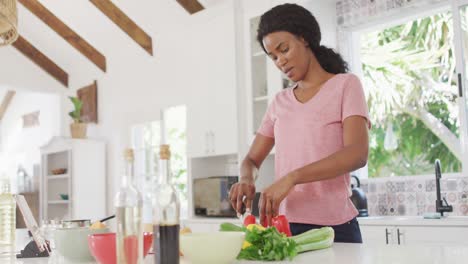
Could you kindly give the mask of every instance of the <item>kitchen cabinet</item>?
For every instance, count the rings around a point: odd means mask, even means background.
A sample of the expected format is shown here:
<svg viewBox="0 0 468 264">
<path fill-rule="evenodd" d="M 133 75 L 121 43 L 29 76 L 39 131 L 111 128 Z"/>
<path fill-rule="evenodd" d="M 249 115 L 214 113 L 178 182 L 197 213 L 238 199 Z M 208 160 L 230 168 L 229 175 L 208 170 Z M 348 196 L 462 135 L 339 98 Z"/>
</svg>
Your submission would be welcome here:
<svg viewBox="0 0 468 264">
<path fill-rule="evenodd" d="M 360 225 L 360 226 L 364 244 L 391 245 L 408 245 L 431 244 L 456 245 L 468 245 L 467 236 L 468 238 L 468 226 L 419 226 L 397 225 L 390 226 L 382 225 Z"/>
<path fill-rule="evenodd" d="M 49 143 L 41 148 L 41 154 L 42 170 L 40 184 L 40 206 L 41 210 L 40 215 L 40 220 L 98 219 L 104 216 L 106 211 L 105 206 L 105 177 L 106 173 L 105 168 L 106 161 L 105 156 L 105 143 L 97 140 L 81 139 L 73 139 L 58 137 L 54 137 Z M 63 171 L 56 171 L 60 169 Z"/>
<path fill-rule="evenodd" d="M 197 77 L 192 83 L 194 91 L 187 104 L 187 153 L 189 157 L 200 157 L 231 154 L 237 152 L 237 111 L 236 82 L 236 65 L 234 13 L 231 0 L 217 6 L 205 10 L 194 17 L 193 35 L 187 36 L 192 49 L 201 51 L 190 55 L 187 62 Z M 207 68 L 201 68 L 198 63 L 202 61 L 204 65 L 211 65 Z"/>
</svg>

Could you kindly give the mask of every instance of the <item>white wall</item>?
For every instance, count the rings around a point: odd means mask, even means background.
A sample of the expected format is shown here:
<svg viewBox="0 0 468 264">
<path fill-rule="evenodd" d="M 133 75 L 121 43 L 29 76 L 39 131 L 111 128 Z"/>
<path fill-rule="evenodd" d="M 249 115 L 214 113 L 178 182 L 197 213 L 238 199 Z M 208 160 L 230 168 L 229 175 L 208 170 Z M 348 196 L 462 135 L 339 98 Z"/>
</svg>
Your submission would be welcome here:
<svg viewBox="0 0 468 264">
<path fill-rule="evenodd" d="M 1 122 L 0 131 L 2 146 L 0 153 L 0 163 L 2 166 L 0 173 L 5 172 L 10 178 L 15 179 L 18 165 L 23 165 L 29 175 L 33 176 L 33 164 L 40 164 L 40 156 L 39 147 L 47 143 L 51 137 L 60 134 L 60 96 L 53 94 L 38 93 L 30 92 L 18 91 L 13 98 Z M 27 128 L 23 128 L 23 121 L 22 116 L 36 111 L 40 111 L 39 120 L 39 126 Z M 15 181 L 13 179 L 13 189 L 16 190 Z"/>
<path fill-rule="evenodd" d="M 105 140 L 107 144 L 107 213 L 113 213 L 112 201 L 122 173 L 121 166 L 121 154 L 124 147 L 129 145 L 131 125 L 159 119 L 160 109 L 174 105 L 189 104 L 195 100 L 213 100 L 213 98 L 199 98 L 197 91 L 209 82 L 222 85 L 225 80 L 212 73 L 224 67 L 212 63 L 221 52 L 233 53 L 237 51 L 223 49 L 223 36 L 214 35 L 209 38 L 197 32 L 205 32 L 205 26 L 211 23 L 228 24 L 227 12 L 233 12 L 232 6 L 233 0 L 226 0 L 194 15 L 190 15 L 175 1 L 149 0 L 114 0 L 113 2 L 152 37 L 154 56 L 148 54 L 88 1 L 64 1 L 44 0 L 40 2 L 89 42 L 107 58 L 107 73 L 102 72 L 20 4 L 19 7 L 19 30 L 23 36 L 70 74 L 70 88 L 66 89 L 12 47 L 0 48 L 0 86 L 14 87 L 18 89 L 52 92 L 60 95 L 61 113 L 60 131 L 62 135 L 69 135 L 68 125 L 70 120 L 66 113 L 73 107 L 66 96 L 73 94 L 79 88 L 96 80 L 98 84 L 98 106 L 99 124 L 89 126 L 89 137 Z M 234 34 L 231 28 L 227 28 L 226 34 Z M 245 143 L 239 143 L 244 146 L 241 150 L 245 152 Z M 237 89 L 244 88 L 241 83 Z M 271 1 L 261 0 L 266 4 Z M 240 129 L 246 126 L 239 124 Z M 190 119 L 190 111 L 186 117 Z M 242 69 L 242 65 L 236 68 Z"/>
</svg>

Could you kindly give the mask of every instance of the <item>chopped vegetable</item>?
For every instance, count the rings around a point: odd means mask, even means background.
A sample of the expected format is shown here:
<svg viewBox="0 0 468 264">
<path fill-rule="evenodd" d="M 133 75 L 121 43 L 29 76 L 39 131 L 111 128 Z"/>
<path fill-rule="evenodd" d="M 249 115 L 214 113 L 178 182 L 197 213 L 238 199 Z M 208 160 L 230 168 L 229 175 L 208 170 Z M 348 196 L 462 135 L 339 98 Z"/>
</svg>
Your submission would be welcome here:
<svg viewBox="0 0 468 264">
<path fill-rule="evenodd" d="M 242 230 L 246 232 L 245 240 L 237 259 L 253 260 L 276 261 L 287 259 L 291 260 L 298 254 L 307 251 L 323 249 L 332 246 L 334 239 L 334 230 L 330 227 L 322 227 L 324 228 L 310 230 L 297 236 L 288 237 L 284 234 L 279 233 L 277 229 L 273 227 L 265 228 L 257 224 L 252 224 L 247 227 L 240 227 L 230 223 L 222 223 L 220 230 L 223 231 L 237 231 Z"/>
<path fill-rule="evenodd" d="M 272 219 L 272 226 L 276 227 L 279 232 L 282 233 L 286 234 L 289 237 L 293 236 L 292 235 L 290 230 L 289 223 L 287 219 L 284 215 L 279 215 L 273 218 Z"/>
<path fill-rule="evenodd" d="M 256 219 L 254 215 L 249 214 L 249 215 L 246 216 L 243 223 L 245 227 L 246 226 L 247 226 L 251 224 L 255 224 L 256 223 Z"/>
</svg>

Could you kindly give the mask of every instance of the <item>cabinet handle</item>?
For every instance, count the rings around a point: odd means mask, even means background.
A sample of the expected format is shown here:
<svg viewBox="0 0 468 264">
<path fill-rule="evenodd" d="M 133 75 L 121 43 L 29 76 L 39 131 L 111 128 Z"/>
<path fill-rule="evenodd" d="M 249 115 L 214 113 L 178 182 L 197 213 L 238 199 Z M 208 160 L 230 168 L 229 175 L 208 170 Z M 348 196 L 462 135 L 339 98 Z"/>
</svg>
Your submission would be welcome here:
<svg viewBox="0 0 468 264">
<path fill-rule="evenodd" d="M 388 239 L 389 234 L 391 234 L 388 230 L 388 228 L 385 229 L 386 243 L 388 246 L 389 242 L 389 237 Z"/>
<path fill-rule="evenodd" d="M 398 239 L 398 245 L 402 244 L 400 242 L 400 235 L 403 235 L 405 233 L 401 232 L 400 231 L 398 227 L 397 231 Z"/>
</svg>

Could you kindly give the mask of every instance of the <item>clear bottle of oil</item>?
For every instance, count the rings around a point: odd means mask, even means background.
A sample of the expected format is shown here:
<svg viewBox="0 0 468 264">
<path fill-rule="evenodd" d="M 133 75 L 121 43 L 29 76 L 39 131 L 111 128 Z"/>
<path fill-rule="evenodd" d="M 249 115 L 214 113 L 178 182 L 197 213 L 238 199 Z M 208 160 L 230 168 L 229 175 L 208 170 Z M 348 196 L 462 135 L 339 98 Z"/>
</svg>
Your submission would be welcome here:
<svg viewBox="0 0 468 264">
<path fill-rule="evenodd" d="M 124 153 L 125 167 L 125 174 L 123 175 L 120 189 L 116 195 L 115 201 L 117 230 L 116 241 L 117 263 L 120 264 L 143 264 L 143 235 L 142 212 L 142 196 L 135 186 L 133 179 L 134 172 L 133 168 L 134 158 L 134 154 L 132 149 L 126 149 Z"/>
<path fill-rule="evenodd" d="M 12 193 L 11 194 L 10 188 L 9 179 L 0 179 L 0 258 L 7 257 L 15 255 L 15 243 L 16 221 L 16 203 Z"/>
<path fill-rule="evenodd" d="M 169 145 L 161 145 L 160 154 L 159 175 L 160 175 L 154 198 L 154 232 L 153 230 L 154 240 L 155 264 L 179 264 L 179 254 L 180 204 L 176 190 L 171 181 L 170 158 L 171 155 Z"/>
</svg>

